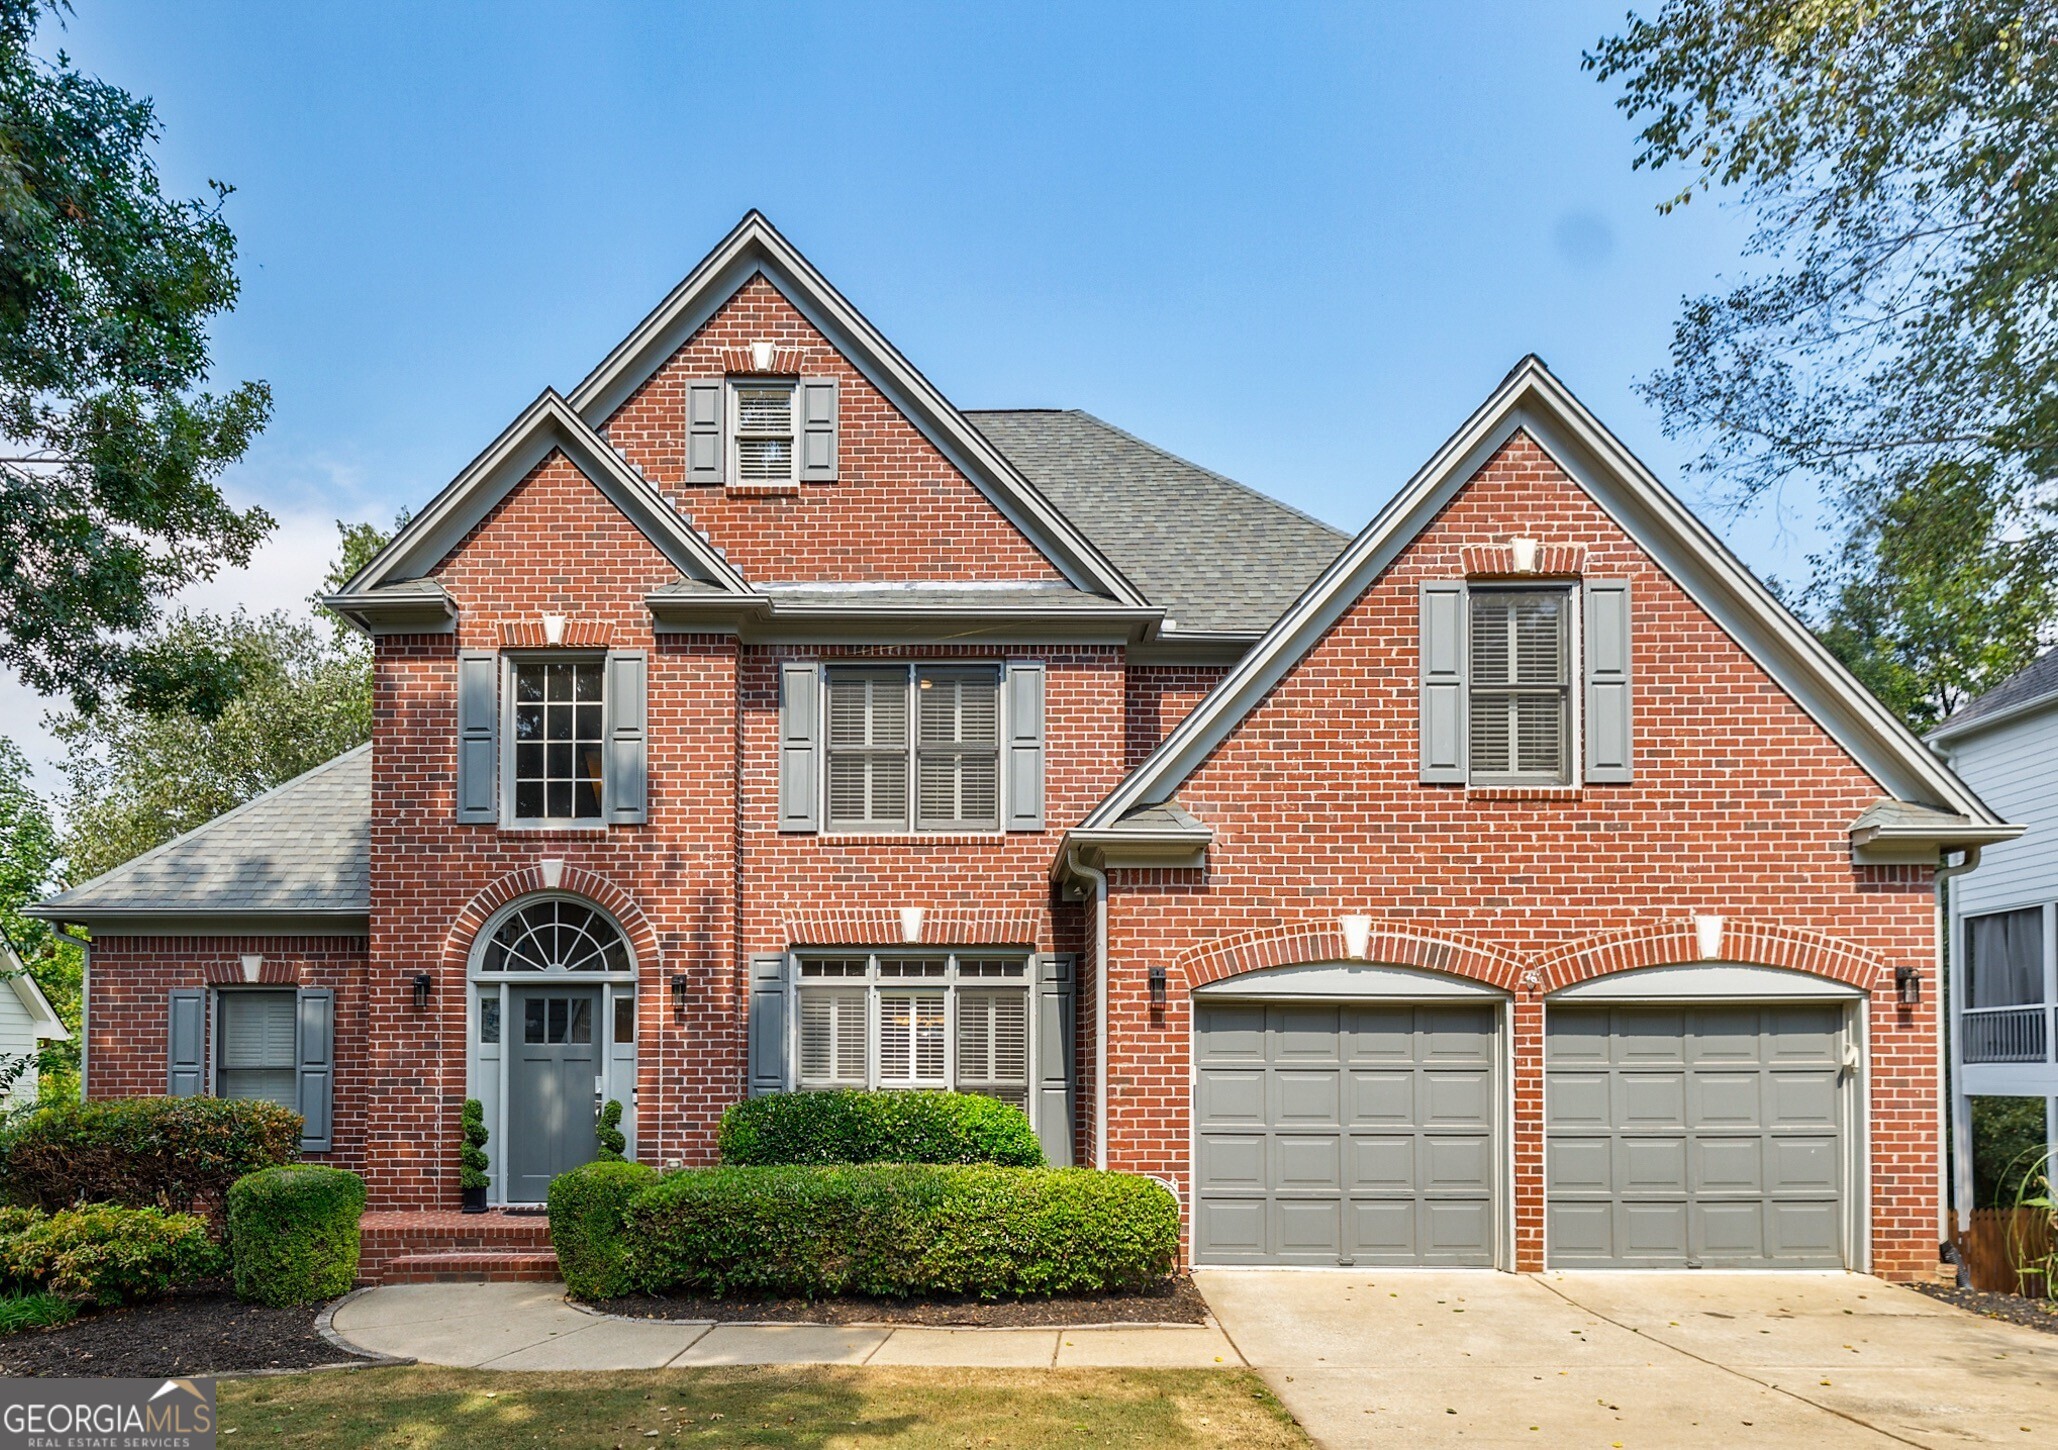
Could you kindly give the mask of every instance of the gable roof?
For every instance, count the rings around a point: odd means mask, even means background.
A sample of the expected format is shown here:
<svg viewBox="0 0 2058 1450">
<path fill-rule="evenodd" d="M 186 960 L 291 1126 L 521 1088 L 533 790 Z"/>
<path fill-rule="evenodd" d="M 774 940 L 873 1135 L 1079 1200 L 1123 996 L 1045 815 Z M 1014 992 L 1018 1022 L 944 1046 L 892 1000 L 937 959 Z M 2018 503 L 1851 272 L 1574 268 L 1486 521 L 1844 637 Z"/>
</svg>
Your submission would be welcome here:
<svg viewBox="0 0 2058 1450">
<path fill-rule="evenodd" d="M 356 747 L 95 878 L 25 909 L 43 919 L 86 923 L 98 930 L 143 924 L 153 918 L 284 916 L 355 933 L 370 910 L 371 745 Z"/>
<path fill-rule="evenodd" d="M 1962 706 L 1926 737 L 1930 742 L 1940 744 L 1980 728 L 1998 724 L 2058 702 L 2058 648 L 2052 648 L 1998 685 Z"/>
<path fill-rule="evenodd" d="M 1268 627 L 1347 542 L 1347 534 L 1235 481 L 1169 453 L 1081 410 L 967 410 L 965 415 L 1053 503 L 1086 533 L 1152 603 L 1167 610 L 1166 632 L 1256 634 Z"/>
<path fill-rule="evenodd" d="M 551 452 L 560 450 L 683 575 L 737 596 L 750 592 L 739 571 L 553 389 L 546 388 L 521 414 L 338 592 L 323 602 L 359 622 L 409 584 L 422 592 L 424 577 Z"/>
<path fill-rule="evenodd" d="M 30 1020 L 32 1035 L 37 1040 L 70 1040 L 71 1035 L 45 994 L 30 974 L 13 943 L 4 931 L 0 931 L 0 974 L 4 974 L 11 989 Z"/>
<path fill-rule="evenodd" d="M 1136 607 L 1148 602 L 1124 574 L 913 366 L 761 213 L 753 209 L 569 395 L 569 403 L 593 428 L 601 425 L 750 278 L 762 275 L 957 469 L 1078 588 Z"/>
<path fill-rule="evenodd" d="M 1248 653 L 1137 769 L 1087 816 L 1082 829 L 1110 829 L 1139 808 L 1166 802 L 1511 436 L 1526 433 L 1896 799 L 1926 805 L 1967 822 L 1958 838 L 2003 839 L 2020 831 L 2002 822 L 1859 683 L 1533 354 L 1522 361 Z"/>
</svg>

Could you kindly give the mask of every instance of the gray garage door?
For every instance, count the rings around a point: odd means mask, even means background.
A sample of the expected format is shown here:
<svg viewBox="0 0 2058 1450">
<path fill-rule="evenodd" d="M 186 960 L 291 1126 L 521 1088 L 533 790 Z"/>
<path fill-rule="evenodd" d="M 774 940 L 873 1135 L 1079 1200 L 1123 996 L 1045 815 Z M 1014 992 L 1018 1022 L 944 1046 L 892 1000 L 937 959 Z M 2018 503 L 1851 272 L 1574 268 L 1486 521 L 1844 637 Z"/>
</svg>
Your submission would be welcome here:
<svg viewBox="0 0 2058 1450">
<path fill-rule="evenodd" d="M 1200 1263 L 1493 1265 L 1495 1230 L 1495 1009 L 1484 1005 L 1214 1002 L 1197 1008 L 1195 1256 Z"/>
<path fill-rule="evenodd" d="M 1546 1050 L 1548 1262 L 1557 1267 L 1841 1267 L 1846 1263 L 1843 1192 L 1845 1136 L 1840 1090 L 1845 1021 L 1841 1004 L 1803 1004 L 1549 1009 Z"/>
</svg>

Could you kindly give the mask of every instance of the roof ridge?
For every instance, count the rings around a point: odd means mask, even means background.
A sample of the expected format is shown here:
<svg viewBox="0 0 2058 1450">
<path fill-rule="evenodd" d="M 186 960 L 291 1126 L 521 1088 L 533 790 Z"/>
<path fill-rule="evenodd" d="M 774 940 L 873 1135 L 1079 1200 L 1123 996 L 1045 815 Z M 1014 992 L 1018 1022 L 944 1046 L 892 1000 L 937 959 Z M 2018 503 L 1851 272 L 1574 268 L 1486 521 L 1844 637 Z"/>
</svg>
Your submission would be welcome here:
<svg viewBox="0 0 2058 1450">
<path fill-rule="evenodd" d="M 164 842 L 85 881 L 69 886 L 38 903 L 46 905 L 82 891 L 88 887 L 112 880 L 161 856 L 172 849 L 238 817 L 271 798 L 360 754 L 371 751 L 372 742 L 367 740 L 280 783 Z"/>
</svg>

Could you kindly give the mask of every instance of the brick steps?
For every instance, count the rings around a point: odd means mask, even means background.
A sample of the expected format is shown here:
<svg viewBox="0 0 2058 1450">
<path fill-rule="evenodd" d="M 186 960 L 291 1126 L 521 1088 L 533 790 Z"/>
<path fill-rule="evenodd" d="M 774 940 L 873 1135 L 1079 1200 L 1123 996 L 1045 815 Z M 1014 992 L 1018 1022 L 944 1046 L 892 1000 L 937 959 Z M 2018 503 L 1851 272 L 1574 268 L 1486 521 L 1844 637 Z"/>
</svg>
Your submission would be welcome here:
<svg viewBox="0 0 2058 1450">
<path fill-rule="evenodd" d="M 548 1219 L 541 1214 L 511 1214 L 498 1210 L 474 1216 L 447 1210 L 385 1211 L 366 1213 L 361 1222 L 360 1284 L 377 1284 L 458 1280 L 537 1281 L 558 1277 L 556 1258 L 551 1249 Z"/>
</svg>

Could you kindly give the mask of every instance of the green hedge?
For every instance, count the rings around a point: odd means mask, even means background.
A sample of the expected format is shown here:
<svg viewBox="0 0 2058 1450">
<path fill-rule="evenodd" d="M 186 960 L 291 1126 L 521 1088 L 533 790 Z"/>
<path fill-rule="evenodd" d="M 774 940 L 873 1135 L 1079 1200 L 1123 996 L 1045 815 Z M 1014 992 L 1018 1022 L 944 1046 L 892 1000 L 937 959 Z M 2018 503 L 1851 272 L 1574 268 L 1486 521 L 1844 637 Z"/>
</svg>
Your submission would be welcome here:
<svg viewBox="0 0 2058 1450">
<path fill-rule="evenodd" d="M 964 1296 L 989 1299 L 1140 1289 L 1167 1276 L 1175 1268 L 1179 1238 L 1178 1208 L 1170 1192 L 1151 1179 L 1091 1170 L 877 1165 L 849 1167 L 720 1168 L 671 1174 L 633 1198 L 626 1209 L 626 1280 L 641 1289 L 748 1295 Z"/>
<path fill-rule="evenodd" d="M 628 1293 L 634 1286 L 627 1275 L 623 1217 L 629 1201 L 659 1180 L 656 1170 L 646 1165 L 601 1159 L 555 1177 L 548 1187 L 548 1207 L 551 1239 L 563 1280 L 572 1294 L 585 1299 L 609 1299 Z"/>
<path fill-rule="evenodd" d="M 95 1205 L 58 1212 L 16 1234 L 4 1247 L 7 1271 L 15 1278 L 71 1300 L 105 1306 L 160 1295 L 221 1273 L 224 1253 L 211 1237 L 207 1221 L 196 1215 L 110 1205 Z"/>
<path fill-rule="evenodd" d="M 34 1112 L 0 1142 L 4 1163 L 0 1184 L 12 1203 L 53 1211 L 85 1203 L 217 1213 L 232 1182 L 248 1173 L 296 1159 L 303 1125 L 300 1115 L 267 1102 L 196 1097 L 111 1099 L 55 1106 Z"/>
<path fill-rule="evenodd" d="M 366 1202 L 365 1184 L 356 1174 L 323 1165 L 297 1164 L 264 1169 L 236 1180 L 227 1193 L 227 1223 L 235 1292 L 243 1299 L 274 1306 L 315 1303 L 340 1296 L 354 1287 L 360 1258 L 359 1222 Z"/>
<path fill-rule="evenodd" d="M 737 1103 L 724 1112 L 718 1135 L 722 1162 L 738 1166 L 883 1163 L 970 1164 L 1041 1167 L 1045 1161 L 1036 1135 L 1021 1110 L 983 1095 L 933 1091 L 873 1091 L 845 1090 L 771 1094 Z"/>
</svg>

